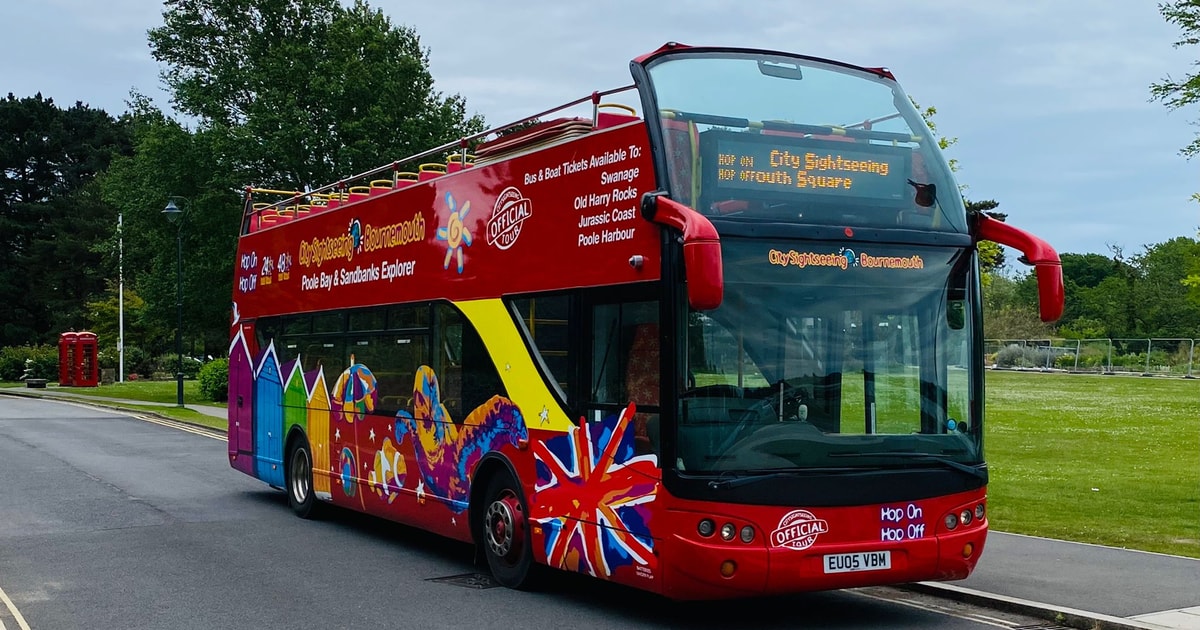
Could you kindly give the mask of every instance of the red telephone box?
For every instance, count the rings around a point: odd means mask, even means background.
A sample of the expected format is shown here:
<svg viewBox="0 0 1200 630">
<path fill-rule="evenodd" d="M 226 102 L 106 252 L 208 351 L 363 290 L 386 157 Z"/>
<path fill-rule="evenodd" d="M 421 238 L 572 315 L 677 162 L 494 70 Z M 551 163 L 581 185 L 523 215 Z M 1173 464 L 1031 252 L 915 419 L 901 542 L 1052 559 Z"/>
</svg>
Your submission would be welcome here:
<svg viewBox="0 0 1200 630">
<path fill-rule="evenodd" d="M 78 334 L 74 332 L 68 332 L 60 334 L 59 349 L 59 386 L 72 386 L 74 383 L 74 376 L 75 352 L 78 340 Z"/>
<path fill-rule="evenodd" d="M 69 332 L 60 334 L 59 351 L 59 386 L 95 387 L 99 385 L 98 352 L 98 342 L 96 333 L 86 332 Z"/>
</svg>

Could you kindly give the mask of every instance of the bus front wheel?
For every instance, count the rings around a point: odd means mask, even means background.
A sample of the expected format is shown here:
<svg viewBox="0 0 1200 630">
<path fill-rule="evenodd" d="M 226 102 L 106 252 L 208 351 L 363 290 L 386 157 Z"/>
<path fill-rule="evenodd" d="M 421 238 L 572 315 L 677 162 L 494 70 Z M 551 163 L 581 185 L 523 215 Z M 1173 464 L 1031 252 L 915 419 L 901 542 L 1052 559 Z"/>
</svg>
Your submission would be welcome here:
<svg viewBox="0 0 1200 630">
<path fill-rule="evenodd" d="M 526 512 L 522 498 L 510 474 L 505 472 L 491 476 L 483 505 L 485 512 L 483 516 L 481 538 L 489 567 L 496 581 L 504 586 L 516 589 L 531 587 L 532 552 L 529 542 Z"/>
</svg>

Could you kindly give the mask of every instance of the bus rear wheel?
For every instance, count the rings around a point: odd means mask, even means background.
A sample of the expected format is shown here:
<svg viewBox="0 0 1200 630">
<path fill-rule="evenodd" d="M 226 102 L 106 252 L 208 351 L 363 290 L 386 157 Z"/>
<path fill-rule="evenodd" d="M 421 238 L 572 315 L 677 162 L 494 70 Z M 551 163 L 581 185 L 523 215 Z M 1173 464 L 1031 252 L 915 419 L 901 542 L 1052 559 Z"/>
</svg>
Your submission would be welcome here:
<svg viewBox="0 0 1200 630">
<path fill-rule="evenodd" d="M 506 587 L 519 589 L 532 587 L 532 551 L 528 536 L 528 527 L 524 503 L 510 474 L 506 472 L 492 476 L 485 496 L 481 538 L 489 567 L 497 582 Z"/>
<path fill-rule="evenodd" d="M 299 437 L 294 443 L 288 457 L 287 476 L 287 491 L 289 506 L 298 517 L 308 519 L 313 518 L 318 515 L 319 502 L 314 498 L 313 485 L 312 455 L 306 439 Z"/>
</svg>

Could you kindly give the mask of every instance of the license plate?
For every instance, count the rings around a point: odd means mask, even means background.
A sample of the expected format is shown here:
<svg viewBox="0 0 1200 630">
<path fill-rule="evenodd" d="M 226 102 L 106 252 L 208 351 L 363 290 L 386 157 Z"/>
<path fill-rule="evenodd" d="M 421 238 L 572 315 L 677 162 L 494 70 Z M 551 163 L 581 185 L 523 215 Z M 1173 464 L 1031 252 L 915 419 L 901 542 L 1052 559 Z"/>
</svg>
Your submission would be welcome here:
<svg viewBox="0 0 1200 630">
<path fill-rule="evenodd" d="M 823 559 L 824 573 L 828 574 L 880 570 L 886 570 L 891 568 L 891 560 L 890 551 L 863 552 L 825 555 Z"/>
</svg>

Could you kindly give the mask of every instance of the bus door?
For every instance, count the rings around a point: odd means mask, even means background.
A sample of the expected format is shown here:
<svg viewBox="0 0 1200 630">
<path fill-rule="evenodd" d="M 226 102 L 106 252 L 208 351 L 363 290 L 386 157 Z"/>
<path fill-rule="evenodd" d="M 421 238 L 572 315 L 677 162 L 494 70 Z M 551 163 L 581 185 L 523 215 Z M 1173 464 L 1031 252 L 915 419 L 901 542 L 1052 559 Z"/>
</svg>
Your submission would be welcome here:
<svg viewBox="0 0 1200 630">
<path fill-rule="evenodd" d="M 254 379 L 253 374 L 254 367 L 252 357 L 257 354 L 257 344 L 254 321 L 240 323 L 241 345 L 235 344 L 230 353 L 229 380 L 229 408 L 228 453 L 233 454 L 252 454 L 254 445 L 253 406 Z"/>
<path fill-rule="evenodd" d="M 589 347 L 584 412 L 589 424 L 619 415 L 631 402 L 637 407 L 631 420 L 636 455 L 658 453 L 661 364 L 659 314 L 658 300 L 620 301 L 593 303 L 587 308 L 591 334 Z"/>
</svg>

